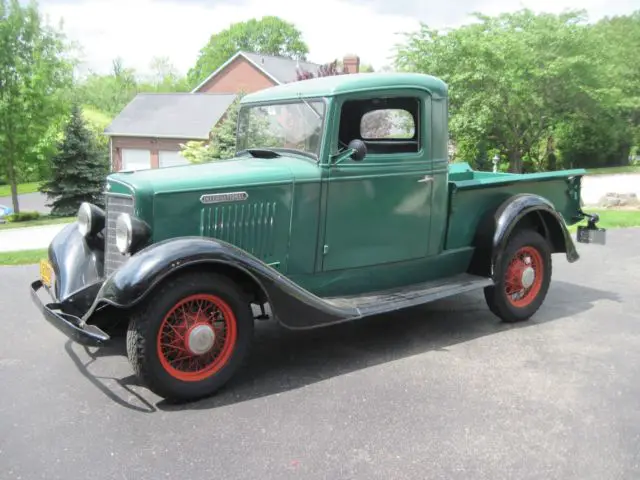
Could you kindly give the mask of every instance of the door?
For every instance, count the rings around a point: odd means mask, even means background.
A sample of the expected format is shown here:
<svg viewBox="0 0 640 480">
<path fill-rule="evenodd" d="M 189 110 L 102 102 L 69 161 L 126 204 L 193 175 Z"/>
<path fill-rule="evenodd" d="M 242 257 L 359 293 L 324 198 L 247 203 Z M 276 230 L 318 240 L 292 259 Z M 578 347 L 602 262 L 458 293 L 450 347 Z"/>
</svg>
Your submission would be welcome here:
<svg viewBox="0 0 640 480">
<path fill-rule="evenodd" d="M 177 151 L 159 151 L 159 168 L 167 167 L 184 165 L 188 165 L 190 162 L 186 159 Z"/>
<path fill-rule="evenodd" d="M 151 152 L 147 149 L 121 149 L 122 162 L 122 166 L 121 170 L 142 170 L 151 168 Z"/>
<path fill-rule="evenodd" d="M 330 166 L 326 190 L 326 215 L 323 270 L 327 271 L 363 267 L 422 258 L 427 255 L 429 245 L 430 211 L 433 182 L 425 132 L 428 128 L 423 121 L 425 100 L 418 96 L 380 99 L 368 99 L 347 101 L 342 105 L 338 141 L 343 146 L 356 137 L 366 142 L 368 153 L 362 161 L 349 160 Z"/>
</svg>

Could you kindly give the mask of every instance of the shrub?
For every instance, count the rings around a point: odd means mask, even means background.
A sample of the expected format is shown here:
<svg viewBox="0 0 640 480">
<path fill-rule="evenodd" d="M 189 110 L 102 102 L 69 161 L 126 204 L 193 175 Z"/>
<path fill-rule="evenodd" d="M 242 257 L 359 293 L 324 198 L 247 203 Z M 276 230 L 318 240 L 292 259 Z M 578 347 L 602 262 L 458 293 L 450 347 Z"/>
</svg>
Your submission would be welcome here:
<svg viewBox="0 0 640 480">
<path fill-rule="evenodd" d="M 25 211 L 18 213 L 14 213 L 7 216 L 7 222 L 24 222 L 38 219 L 40 216 L 39 212 L 35 211 Z"/>
</svg>

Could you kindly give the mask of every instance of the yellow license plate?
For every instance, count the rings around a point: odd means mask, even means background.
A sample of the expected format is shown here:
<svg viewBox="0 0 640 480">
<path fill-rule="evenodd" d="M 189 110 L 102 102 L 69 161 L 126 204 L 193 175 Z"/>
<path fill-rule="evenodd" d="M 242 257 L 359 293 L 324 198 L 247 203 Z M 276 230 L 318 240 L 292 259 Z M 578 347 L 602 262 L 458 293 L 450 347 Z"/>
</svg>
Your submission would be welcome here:
<svg viewBox="0 0 640 480">
<path fill-rule="evenodd" d="M 42 281 L 45 286 L 50 288 L 52 284 L 53 274 L 53 269 L 51 265 L 48 260 L 40 260 L 40 277 Z"/>
</svg>

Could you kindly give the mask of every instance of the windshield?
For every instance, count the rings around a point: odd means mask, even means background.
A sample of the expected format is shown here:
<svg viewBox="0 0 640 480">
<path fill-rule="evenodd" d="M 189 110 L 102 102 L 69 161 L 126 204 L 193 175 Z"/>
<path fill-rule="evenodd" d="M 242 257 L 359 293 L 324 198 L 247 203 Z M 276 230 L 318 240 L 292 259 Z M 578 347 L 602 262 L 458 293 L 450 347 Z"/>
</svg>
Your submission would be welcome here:
<svg viewBox="0 0 640 480">
<path fill-rule="evenodd" d="M 293 150 L 318 158 L 325 115 L 325 103 L 320 100 L 303 100 L 294 102 L 265 105 L 244 106 L 240 109 L 238 121 L 237 146 L 238 151 L 250 149 L 282 149 Z"/>
</svg>

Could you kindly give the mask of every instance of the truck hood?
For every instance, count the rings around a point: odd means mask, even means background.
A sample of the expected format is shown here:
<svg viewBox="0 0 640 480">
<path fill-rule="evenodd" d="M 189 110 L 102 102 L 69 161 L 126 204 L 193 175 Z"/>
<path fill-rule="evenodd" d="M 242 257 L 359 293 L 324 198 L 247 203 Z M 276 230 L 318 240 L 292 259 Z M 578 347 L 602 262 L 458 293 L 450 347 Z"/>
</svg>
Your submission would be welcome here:
<svg viewBox="0 0 640 480">
<path fill-rule="evenodd" d="M 297 179 L 318 177 L 318 166 L 313 162 L 301 158 L 283 157 L 266 159 L 247 157 L 240 157 L 203 164 L 161 168 L 129 172 L 120 172 L 109 175 L 108 179 L 111 187 L 117 188 L 114 184 L 124 184 L 138 193 L 159 194 L 157 193 L 186 192 L 196 190 L 215 190 L 223 188 L 245 187 L 269 184 L 290 183 Z"/>
</svg>

